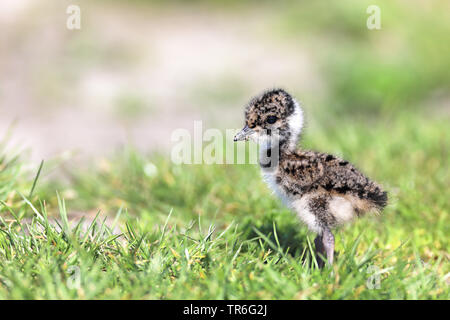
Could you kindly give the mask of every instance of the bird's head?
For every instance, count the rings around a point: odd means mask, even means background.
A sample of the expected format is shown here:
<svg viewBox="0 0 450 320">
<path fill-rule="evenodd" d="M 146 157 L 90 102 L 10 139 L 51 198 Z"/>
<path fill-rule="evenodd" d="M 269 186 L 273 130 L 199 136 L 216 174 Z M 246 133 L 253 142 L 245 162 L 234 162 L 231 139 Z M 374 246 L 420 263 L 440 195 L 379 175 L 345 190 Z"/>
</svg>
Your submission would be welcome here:
<svg viewBox="0 0 450 320">
<path fill-rule="evenodd" d="M 303 126 L 303 113 L 301 108 L 297 101 L 288 93 L 282 89 L 273 89 L 264 92 L 252 99 L 246 107 L 245 112 L 245 127 L 234 137 L 234 141 L 246 140 L 250 139 L 262 145 L 272 144 L 276 140 L 280 145 L 284 145 L 289 148 L 295 148 L 298 138 Z"/>
</svg>

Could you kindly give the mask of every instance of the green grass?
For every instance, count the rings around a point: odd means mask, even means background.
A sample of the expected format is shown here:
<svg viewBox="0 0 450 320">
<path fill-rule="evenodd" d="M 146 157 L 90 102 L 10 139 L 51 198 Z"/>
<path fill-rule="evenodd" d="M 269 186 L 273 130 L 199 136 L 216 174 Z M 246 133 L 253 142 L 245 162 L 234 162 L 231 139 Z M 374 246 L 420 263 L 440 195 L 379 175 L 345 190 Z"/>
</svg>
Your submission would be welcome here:
<svg viewBox="0 0 450 320">
<path fill-rule="evenodd" d="M 337 232 L 337 261 L 332 269 L 319 270 L 311 253 L 313 236 L 270 193 L 259 177 L 258 168 L 250 165 L 172 165 L 165 156 L 144 156 L 130 149 L 109 160 L 72 174 L 69 182 L 63 183 L 56 179 L 37 181 L 34 194 L 29 197 L 35 179 L 16 174 L 19 162 L 1 160 L 2 201 L 0 227 L 0 298 L 25 299 L 187 299 L 448 299 L 449 248 L 448 237 L 448 120 L 399 115 L 385 121 L 375 121 L 369 125 L 342 121 L 339 127 L 320 127 L 311 121 L 304 143 L 305 147 L 336 152 L 358 164 L 367 173 L 385 185 L 390 193 L 390 204 L 381 217 L 366 217 Z M 117 222 L 123 233 L 116 235 L 101 221 L 93 222 L 87 233 L 79 226 L 67 224 L 67 214 L 72 209 L 96 209 L 117 215 Z M 61 227 L 48 221 L 54 215 L 59 215 Z M 54 192 L 57 188 L 61 195 L 71 195 L 67 203 Z M 377 275 L 380 288 L 370 288 Z M 22 219 L 31 216 L 34 220 L 26 226 Z"/>
</svg>

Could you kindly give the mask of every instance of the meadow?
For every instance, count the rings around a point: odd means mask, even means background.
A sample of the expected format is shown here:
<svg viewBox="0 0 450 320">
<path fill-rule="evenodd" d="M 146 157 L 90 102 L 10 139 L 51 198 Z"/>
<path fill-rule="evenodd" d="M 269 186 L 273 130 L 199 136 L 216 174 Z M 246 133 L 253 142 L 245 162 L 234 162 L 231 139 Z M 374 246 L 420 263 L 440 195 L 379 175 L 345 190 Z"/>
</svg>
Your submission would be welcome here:
<svg viewBox="0 0 450 320">
<path fill-rule="evenodd" d="M 390 35 L 368 31 L 360 26 L 367 2 L 342 1 L 324 9 L 320 4 L 290 2 L 279 9 L 269 22 L 270 36 L 284 43 L 301 39 L 315 55 L 324 84 L 319 95 L 294 88 L 294 94 L 304 98 L 307 123 L 299 147 L 337 154 L 352 162 L 366 174 L 383 185 L 389 194 L 389 204 L 380 216 L 366 216 L 336 232 L 336 255 L 333 267 L 319 269 L 313 253 L 314 237 L 271 193 L 260 177 L 259 168 L 254 165 L 201 165 L 173 164 L 167 152 L 142 152 L 130 143 L 107 156 L 92 158 L 87 164 L 67 166 L 71 160 L 46 159 L 42 162 L 31 161 L 20 145 L 10 146 L 10 137 L 6 135 L 0 144 L 0 299 L 450 299 L 449 226 L 450 175 L 449 171 L 450 115 L 448 105 L 450 56 L 447 38 L 450 24 L 444 17 L 445 1 L 436 1 L 437 8 L 431 11 L 394 2 L 381 2 L 384 29 L 390 30 Z M 209 94 L 193 95 L 198 101 L 208 100 L 210 104 L 240 104 L 232 111 L 241 116 L 248 92 L 239 85 L 227 81 L 213 88 L 203 83 Z M 97 218 L 76 223 L 68 221 L 72 212 L 88 212 Z M 232 3 L 225 10 L 252 10 Z M 129 113 L 129 101 L 125 101 L 121 112 Z M 64 176 L 50 174 L 57 169 L 64 171 Z"/>
<path fill-rule="evenodd" d="M 2 157 L 2 212 L 10 213 L 1 217 L 0 248 L 1 252 L 0 297 L 19 299 L 104 299 L 351 299 L 449 299 L 448 280 L 448 167 L 448 155 L 441 147 L 447 143 L 447 121 L 437 120 L 424 124 L 422 119 L 413 118 L 392 120 L 389 131 L 384 124 L 375 124 L 369 127 L 353 125 L 344 130 L 319 130 L 321 139 L 312 139 L 312 132 L 304 144 L 326 150 L 338 148 L 386 186 L 390 195 L 390 204 L 381 216 L 365 218 L 337 233 L 337 264 L 331 269 L 319 270 L 311 252 L 314 235 L 307 232 L 290 212 L 282 207 L 270 193 L 259 177 L 258 168 L 248 165 L 216 165 L 204 166 L 170 165 L 163 156 L 143 156 L 129 149 L 102 167 L 75 174 L 69 186 L 76 194 L 76 199 L 63 201 L 64 186 L 58 187 L 60 195 L 54 194 L 55 184 L 41 186 L 38 179 L 25 182 L 20 176 L 20 160 Z M 123 221 L 120 234 L 115 234 L 99 220 L 93 222 L 87 230 L 67 223 L 67 213 L 70 208 L 91 208 L 99 205 L 99 198 L 105 208 L 116 208 L 116 222 Z M 61 226 L 51 223 L 50 212 L 59 212 Z M 22 221 L 22 217 L 33 215 L 33 220 L 27 226 Z M 157 172 L 147 170 L 149 163 L 157 167 Z"/>
</svg>

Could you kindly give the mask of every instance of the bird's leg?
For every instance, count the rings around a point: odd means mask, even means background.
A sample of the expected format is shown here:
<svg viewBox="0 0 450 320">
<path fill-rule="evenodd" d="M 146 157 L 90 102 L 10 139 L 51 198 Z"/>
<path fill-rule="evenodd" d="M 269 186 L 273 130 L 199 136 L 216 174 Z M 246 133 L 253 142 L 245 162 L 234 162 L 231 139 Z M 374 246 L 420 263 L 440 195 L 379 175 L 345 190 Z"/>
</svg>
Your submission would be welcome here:
<svg viewBox="0 0 450 320">
<path fill-rule="evenodd" d="M 325 228 L 322 235 L 322 242 L 326 255 L 329 264 L 331 265 L 333 264 L 334 250 L 335 242 L 334 237 L 330 229 L 329 228 Z"/>
<path fill-rule="evenodd" d="M 318 263 L 319 268 L 321 268 L 324 266 L 324 262 L 325 262 L 322 257 L 323 255 L 325 258 L 325 252 L 323 244 L 322 235 L 317 235 L 317 236 L 314 241 L 315 245 L 316 253 L 316 259 Z"/>
</svg>

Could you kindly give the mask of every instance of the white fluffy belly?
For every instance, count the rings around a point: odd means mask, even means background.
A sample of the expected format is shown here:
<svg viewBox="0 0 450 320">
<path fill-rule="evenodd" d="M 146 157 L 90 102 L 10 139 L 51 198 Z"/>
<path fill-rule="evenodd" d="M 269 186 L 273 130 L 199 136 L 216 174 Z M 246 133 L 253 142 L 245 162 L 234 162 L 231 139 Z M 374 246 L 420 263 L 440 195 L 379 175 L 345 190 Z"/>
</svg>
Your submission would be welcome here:
<svg viewBox="0 0 450 320">
<path fill-rule="evenodd" d="M 299 199 L 292 202 L 292 207 L 295 212 L 300 219 L 311 231 L 321 234 L 322 232 L 322 228 L 320 224 L 317 219 L 316 215 L 311 211 L 309 207 L 309 203 L 310 197 L 308 196 L 304 196 Z"/>
<path fill-rule="evenodd" d="M 355 216 L 355 214 L 353 206 L 351 202 L 345 198 L 343 197 L 337 196 L 333 196 L 330 201 L 329 204 L 329 209 L 332 214 L 335 218 L 337 222 L 338 225 L 340 225 L 348 222 L 352 220 Z"/>
<path fill-rule="evenodd" d="M 276 182 L 276 170 L 272 170 L 275 172 L 268 171 L 270 170 L 266 170 L 262 169 L 262 175 L 264 180 L 267 184 L 268 186 L 277 197 L 280 198 L 284 205 L 291 207 L 291 202 L 288 196 L 285 192 Z"/>
</svg>

